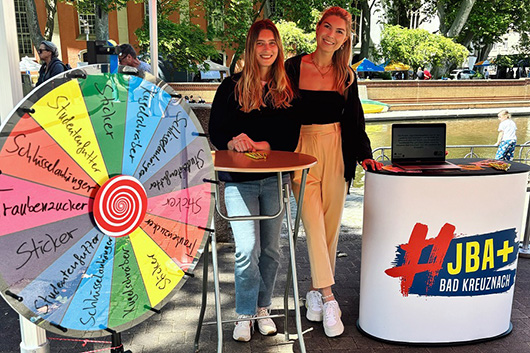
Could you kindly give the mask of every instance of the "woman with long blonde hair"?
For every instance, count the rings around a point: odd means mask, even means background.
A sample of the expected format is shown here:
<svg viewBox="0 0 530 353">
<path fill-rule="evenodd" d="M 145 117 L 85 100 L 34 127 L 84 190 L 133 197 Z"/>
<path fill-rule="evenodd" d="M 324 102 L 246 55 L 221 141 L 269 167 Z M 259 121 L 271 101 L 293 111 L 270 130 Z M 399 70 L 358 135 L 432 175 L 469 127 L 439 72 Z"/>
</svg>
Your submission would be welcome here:
<svg viewBox="0 0 530 353">
<path fill-rule="evenodd" d="M 300 55 L 286 61 L 286 69 L 299 96 L 295 104 L 302 123 L 300 138 L 296 151 L 315 156 L 318 161 L 317 165 L 311 168 L 308 174 L 302 211 L 302 219 L 306 232 L 311 271 L 311 286 L 306 296 L 307 319 L 311 321 L 322 321 L 326 335 L 330 337 L 341 335 L 344 330 L 339 306 L 331 287 L 334 283 L 335 261 L 342 213 L 348 186 L 354 176 L 357 162 L 361 164 L 363 168 L 380 169 L 382 165 L 372 159 L 370 142 L 365 130 L 365 120 L 358 93 L 356 78 L 350 64 L 352 42 L 351 38 L 352 18 L 347 11 L 339 7 L 331 7 L 324 12 L 316 28 L 316 36 L 317 48 L 313 53 Z M 295 173 L 293 180 L 293 191 L 297 196 L 300 186 L 301 173 Z"/>
<path fill-rule="evenodd" d="M 216 148 L 244 152 L 275 150 L 294 151 L 298 140 L 300 125 L 295 118 L 291 106 L 293 91 L 285 70 L 282 43 L 277 29 L 270 20 L 262 20 L 254 23 L 248 32 L 244 57 L 245 66 L 241 72 L 225 79 L 217 90 L 212 106 L 209 125 L 210 139 Z M 279 240 L 282 221 L 282 216 L 272 220 L 231 222 L 236 247 L 235 259 L 236 312 L 239 316 L 233 332 L 233 339 L 240 341 L 249 341 L 253 330 L 254 316 L 260 332 L 265 335 L 276 334 L 276 326 L 269 316 L 272 294 L 279 265 Z M 257 215 L 272 215 L 278 212 L 279 207 L 277 178 L 275 173 L 219 173 L 220 180 L 225 182 L 225 202 L 228 216 Z M 289 175 L 285 175 L 282 183 L 290 183 Z"/>
</svg>

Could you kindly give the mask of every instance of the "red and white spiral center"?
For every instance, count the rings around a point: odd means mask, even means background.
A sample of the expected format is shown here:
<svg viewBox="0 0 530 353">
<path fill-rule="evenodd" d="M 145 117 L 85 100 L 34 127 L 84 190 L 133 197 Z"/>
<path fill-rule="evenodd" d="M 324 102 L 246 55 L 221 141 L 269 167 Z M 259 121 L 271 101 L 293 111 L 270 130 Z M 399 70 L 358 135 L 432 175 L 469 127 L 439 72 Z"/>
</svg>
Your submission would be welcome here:
<svg viewBox="0 0 530 353">
<path fill-rule="evenodd" d="M 144 218 L 147 207 L 147 196 L 145 190 L 138 180 L 130 176 L 125 175 L 121 175 L 109 179 L 97 192 L 94 202 L 94 218 L 99 229 L 109 236 L 118 237 L 127 235 L 133 232 L 140 224 Z"/>
</svg>

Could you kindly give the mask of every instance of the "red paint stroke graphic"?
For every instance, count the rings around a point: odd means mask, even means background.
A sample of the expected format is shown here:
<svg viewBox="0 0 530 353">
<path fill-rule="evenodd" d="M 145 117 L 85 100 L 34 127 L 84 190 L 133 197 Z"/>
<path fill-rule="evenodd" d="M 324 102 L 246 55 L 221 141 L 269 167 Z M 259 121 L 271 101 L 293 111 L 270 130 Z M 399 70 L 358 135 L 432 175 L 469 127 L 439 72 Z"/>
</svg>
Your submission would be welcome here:
<svg viewBox="0 0 530 353">
<path fill-rule="evenodd" d="M 147 206 L 147 198 L 145 190 L 138 180 L 130 176 L 125 175 L 121 175 L 109 179 L 97 192 L 94 202 L 94 217 L 99 229 L 109 236 L 116 237 L 124 236 L 132 233 L 140 224 L 144 218 Z"/>
<path fill-rule="evenodd" d="M 427 283 L 427 291 L 433 284 L 435 279 L 442 267 L 444 259 L 452 239 L 453 239 L 456 227 L 448 223 L 442 227 L 437 237 L 426 240 L 428 229 L 426 224 L 416 223 L 409 239 L 409 243 L 400 245 L 401 250 L 405 253 L 404 262 L 395 267 L 386 270 L 385 273 L 392 277 L 401 277 L 401 292 L 403 296 L 407 296 L 412 285 L 416 274 L 428 271 L 429 277 Z M 427 246 L 432 246 L 432 247 L 427 263 L 419 263 L 422 252 Z"/>
</svg>

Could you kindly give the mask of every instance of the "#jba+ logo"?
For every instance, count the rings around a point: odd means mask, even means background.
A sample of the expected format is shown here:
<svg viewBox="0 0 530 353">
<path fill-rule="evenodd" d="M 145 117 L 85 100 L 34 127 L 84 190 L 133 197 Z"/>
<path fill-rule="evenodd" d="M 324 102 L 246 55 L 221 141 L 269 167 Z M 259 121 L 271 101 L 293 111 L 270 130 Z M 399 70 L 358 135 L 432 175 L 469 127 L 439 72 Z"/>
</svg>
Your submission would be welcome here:
<svg viewBox="0 0 530 353">
<path fill-rule="evenodd" d="M 427 239 L 428 228 L 426 224 L 416 223 L 410 236 L 408 243 L 397 246 L 396 256 L 391 267 L 385 271 L 386 275 L 401 279 L 401 292 L 404 297 L 413 294 L 424 296 L 470 296 L 485 295 L 506 292 L 511 288 L 515 280 L 515 266 L 509 266 L 514 264 L 517 258 L 518 250 L 517 236 L 515 228 L 507 229 L 479 235 L 455 237 L 456 226 L 447 223 L 443 226 L 436 237 Z"/>
</svg>

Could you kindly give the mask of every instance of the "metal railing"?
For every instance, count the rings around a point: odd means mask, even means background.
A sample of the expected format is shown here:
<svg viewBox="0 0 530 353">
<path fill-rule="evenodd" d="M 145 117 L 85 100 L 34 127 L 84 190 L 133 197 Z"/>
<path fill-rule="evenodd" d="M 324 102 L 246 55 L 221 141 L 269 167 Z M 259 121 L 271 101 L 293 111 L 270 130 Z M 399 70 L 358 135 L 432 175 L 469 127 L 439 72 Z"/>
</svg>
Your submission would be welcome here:
<svg viewBox="0 0 530 353">
<path fill-rule="evenodd" d="M 455 149 L 462 150 L 468 150 L 467 154 L 465 151 L 459 154 L 464 154 L 464 157 L 453 157 L 456 158 L 494 158 L 497 146 L 493 145 L 449 145 L 445 147 L 450 151 Z M 528 141 L 523 144 L 517 144 L 516 147 L 514 162 L 530 164 L 530 141 Z M 391 147 L 378 147 L 372 151 L 375 160 L 380 161 L 391 161 Z M 448 156 L 452 156 L 450 152 Z"/>
</svg>

